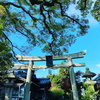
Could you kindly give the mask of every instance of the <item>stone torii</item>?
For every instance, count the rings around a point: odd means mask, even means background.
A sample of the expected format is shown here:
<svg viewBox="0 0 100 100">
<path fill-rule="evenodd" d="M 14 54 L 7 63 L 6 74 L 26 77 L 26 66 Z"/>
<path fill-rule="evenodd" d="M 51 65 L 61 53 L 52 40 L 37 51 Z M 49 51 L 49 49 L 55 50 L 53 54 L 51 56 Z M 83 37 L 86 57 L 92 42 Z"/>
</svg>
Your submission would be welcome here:
<svg viewBox="0 0 100 100">
<path fill-rule="evenodd" d="M 83 58 L 86 53 L 86 50 L 76 53 L 66 55 L 54 56 L 53 55 L 52 60 L 68 60 L 68 62 L 64 64 L 59 64 L 51 66 L 47 67 L 49 66 L 43 65 L 33 65 L 33 62 L 36 61 L 46 61 L 46 57 L 42 57 L 40 56 L 36 57 L 32 56 L 26 56 L 16 55 L 16 57 L 17 57 L 19 61 L 29 61 L 29 66 L 26 67 L 28 68 L 26 82 L 24 92 L 24 100 L 30 100 L 30 91 L 31 79 L 32 71 L 33 69 L 48 68 L 54 68 L 52 69 L 63 67 L 63 68 L 67 67 L 71 68 L 69 70 L 70 75 L 70 79 L 72 88 L 73 96 L 74 100 L 79 100 L 78 93 L 77 94 L 76 80 L 75 82 L 74 68 L 72 67 L 76 67 L 85 66 L 85 63 L 76 63 L 72 62 L 72 59 Z"/>
</svg>

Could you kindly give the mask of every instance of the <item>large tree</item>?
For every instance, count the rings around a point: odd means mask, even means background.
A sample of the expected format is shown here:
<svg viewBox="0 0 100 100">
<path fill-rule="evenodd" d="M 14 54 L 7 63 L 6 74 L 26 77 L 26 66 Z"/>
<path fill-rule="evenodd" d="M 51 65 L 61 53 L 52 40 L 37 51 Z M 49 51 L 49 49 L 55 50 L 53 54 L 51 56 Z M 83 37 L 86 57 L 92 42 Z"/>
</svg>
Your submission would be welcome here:
<svg viewBox="0 0 100 100">
<path fill-rule="evenodd" d="M 5 20 L 5 26 L 3 30 L 2 29 L 3 37 L 7 40 L 8 40 L 11 45 L 10 46 L 12 49 L 13 51 L 15 47 L 16 48 L 22 52 L 24 47 L 37 46 L 41 46 L 41 48 L 44 52 L 51 53 L 55 55 L 59 54 L 63 54 L 63 52 L 68 52 L 68 47 L 72 45 L 71 44 L 75 43 L 77 37 L 85 35 L 87 32 L 89 27 L 88 24 L 87 16 L 92 10 L 92 14 L 99 22 L 99 17 L 97 17 L 97 14 L 95 15 L 96 10 L 99 15 L 99 7 L 100 3 L 99 0 L 96 1 L 98 2 L 95 2 L 94 8 L 94 10 L 92 9 L 93 7 L 92 5 L 94 4 L 91 0 L 46 0 L 1 0 L 0 3 L 0 5 L 4 6 L 4 7 L 6 11 L 6 15 L 2 17 L 2 20 Z M 14 36 L 21 38 L 21 40 L 27 40 L 28 43 L 24 44 L 22 48 L 19 43 L 19 46 L 18 44 L 18 40 L 17 42 L 13 41 L 12 37 L 16 38 Z M 69 8 L 70 10 L 72 6 L 74 6 L 76 10 L 80 11 L 80 13 L 79 14 L 75 14 L 73 11 L 70 15 L 69 12 Z M 95 6 L 96 5 L 98 5 L 98 7 Z"/>
<path fill-rule="evenodd" d="M 7 73 L 7 69 L 8 71 L 9 67 L 10 69 L 13 64 L 13 59 L 14 61 L 13 57 L 13 53 L 12 53 L 10 48 L 9 47 L 10 43 L 9 45 L 9 41 L 4 38 L 3 30 L 5 25 L 5 20 L 2 20 L 2 19 L 5 15 L 5 8 L 2 6 L 0 6 L 0 77 L 2 77 L 3 79 L 4 75 L 8 74 Z"/>
</svg>

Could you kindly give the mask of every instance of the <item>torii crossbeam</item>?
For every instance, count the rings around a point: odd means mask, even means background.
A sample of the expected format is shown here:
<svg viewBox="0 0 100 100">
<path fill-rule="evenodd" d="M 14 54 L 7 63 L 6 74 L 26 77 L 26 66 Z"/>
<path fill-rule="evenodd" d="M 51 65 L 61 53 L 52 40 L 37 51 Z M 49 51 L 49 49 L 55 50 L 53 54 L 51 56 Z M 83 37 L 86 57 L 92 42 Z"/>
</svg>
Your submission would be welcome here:
<svg viewBox="0 0 100 100">
<path fill-rule="evenodd" d="M 73 59 L 82 58 L 83 58 L 86 53 L 86 50 L 76 53 L 66 55 L 54 56 L 53 55 L 53 60 L 65 60 L 69 58 Z M 16 57 L 17 57 L 19 61 L 31 61 L 29 60 L 34 61 L 46 61 L 46 57 L 38 56 L 39 57 L 31 56 L 26 56 L 16 55 Z"/>
</svg>

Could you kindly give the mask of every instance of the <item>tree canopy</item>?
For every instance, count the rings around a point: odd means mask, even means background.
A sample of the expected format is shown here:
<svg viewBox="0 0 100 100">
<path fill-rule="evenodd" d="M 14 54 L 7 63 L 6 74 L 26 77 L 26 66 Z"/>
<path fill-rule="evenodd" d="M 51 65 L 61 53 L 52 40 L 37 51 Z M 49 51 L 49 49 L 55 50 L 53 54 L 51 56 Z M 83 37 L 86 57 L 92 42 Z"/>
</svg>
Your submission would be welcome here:
<svg viewBox="0 0 100 100">
<path fill-rule="evenodd" d="M 6 75 L 8 69 L 11 68 L 12 64 L 13 66 L 13 62 L 14 58 L 13 60 L 13 54 L 11 53 L 11 49 L 9 47 L 9 41 L 4 38 L 4 34 L 2 30 L 4 29 L 5 25 L 5 20 L 2 20 L 2 19 L 5 15 L 5 10 L 4 6 L 1 6 L 0 4 L 0 78 L 2 76 L 3 79 L 4 75 Z"/>
<path fill-rule="evenodd" d="M 13 51 L 15 47 L 16 48 L 21 51 L 23 51 L 23 48 L 29 46 L 29 47 L 33 46 L 33 47 L 37 46 L 41 46 L 41 48 L 43 51 L 44 52 L 50 53 L 56 55 L 60 54 L 60 55 L 64 53 L 62 52 L 68 52 L 68 47 L 76 41 L 77 37 L 85 35 L 88 31 L 89 26 L 88 25 L 88 21 L 87 16 L 88 14 L 92 14 L 98 21 L 100 21 L 100 17 L 98 16 L 100 13 L 99 8 L 100 10 L 100 1 L 98 0 L 95 1 L 94 4 L 92 0 L 47 0 L 2 0 L 0 2 L 0 9 L 2 9 L 2 5 L 4 7 L 6 15 L 5 13 L 5 16 L 1 10 L 0 11 L 0 17 L 3 17 L 2 18 L 2 22 L 4 19 L 5 23 L 3 24 L 5 24 L 4 28 L 1 30 L 3 34 L 2 36 L 8 41 L 9 41 L 10 47 Z M 24 47 L 19 46 L 20 44 L 18 46 L 18 41 L 15 43 L 14 43 L 12 38 L 11 37 L 15 36 L 21 38 L 21 40 L 27 40 L 28 44 L 27 46 L 27 43 L 21 46 L 23 46 Z M 68 13 L 73 6 L 79 13 L 78 14 L 73 12 L 70 12 L 71 14 Z"/>
<path fill-rule="evenodd" d="M 1 75 L 0 76 L 3 76 L 7 74 L 7 70 L 11 68 L 13 64 L 13 56 L 10 49 L 9 49 L 8 45 L 5 41 L 1 41 L 0 39 L 0 74 L 3 74 Z"/>
</svg>

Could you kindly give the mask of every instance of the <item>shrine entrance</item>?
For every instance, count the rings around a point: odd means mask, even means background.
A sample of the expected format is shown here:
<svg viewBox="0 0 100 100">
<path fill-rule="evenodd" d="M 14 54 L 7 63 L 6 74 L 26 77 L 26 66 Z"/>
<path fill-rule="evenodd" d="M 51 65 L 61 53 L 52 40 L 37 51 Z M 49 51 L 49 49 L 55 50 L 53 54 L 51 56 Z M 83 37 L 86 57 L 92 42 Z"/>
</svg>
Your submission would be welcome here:
<svg viewBox="0 0 100 100">
<path fill-rule="evenodd" d="M 72 59 L 83 58 L 86 53 L 86 50 L 76 53 L 66 55 L 56 56 L 48 56 L 44 57 L 38 56 L 39 57 L 30 56 L 26 56 L 16 55 L 16 57 L 17 57 L 19 61 L 28 61 L 29 63 L 27 74 L 25 87 L 24 90 L 24 100 L 30 100 L 31 90 L 30 92 L 31 80 L 32 74 L 32 70 L 44 68 L 50 68 L 54 69 L 62 67 L 64 68 L 68 67 L 69 68 L 70 78 L 71 84 L 73 95 L 73 99 L 75 100 L 79 100 L 77 89 L 76 84 L 74 72 L 74 67 L 78 67 L 85 66 L 85 63 L 74 63 L 72 60 Z M 59 64 L 53 65 L 53 60 L 68 60 L 68 62 L 64 64 Z M 36 61 L 46 61 L 46 65 L 34 65 L 35 60 Z"/>
</svg>

